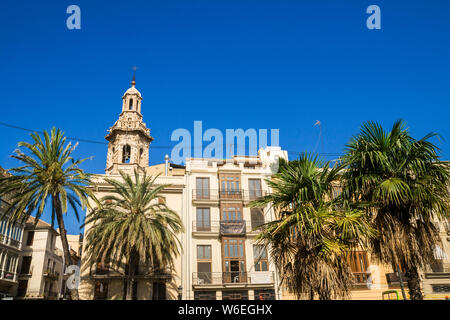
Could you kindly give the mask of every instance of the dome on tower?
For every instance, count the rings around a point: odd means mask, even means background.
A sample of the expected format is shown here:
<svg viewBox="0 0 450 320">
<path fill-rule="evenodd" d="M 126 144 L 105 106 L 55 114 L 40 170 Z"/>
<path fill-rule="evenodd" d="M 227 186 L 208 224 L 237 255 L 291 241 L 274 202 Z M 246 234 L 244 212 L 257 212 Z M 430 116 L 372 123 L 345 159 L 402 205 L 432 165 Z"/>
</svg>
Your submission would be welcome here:
<svg viewBox="0 0 450 320">
<path fill-rule="evenodd" d="M 133 86 L 129 88 L 124 94 L 124 96 L 128 94 L 133 95 L 131 94 L 136 94 L 141 98 L 142 98 L 141 93 L 136 89 L 134 85 L 131 85 Z"/>
</svg>

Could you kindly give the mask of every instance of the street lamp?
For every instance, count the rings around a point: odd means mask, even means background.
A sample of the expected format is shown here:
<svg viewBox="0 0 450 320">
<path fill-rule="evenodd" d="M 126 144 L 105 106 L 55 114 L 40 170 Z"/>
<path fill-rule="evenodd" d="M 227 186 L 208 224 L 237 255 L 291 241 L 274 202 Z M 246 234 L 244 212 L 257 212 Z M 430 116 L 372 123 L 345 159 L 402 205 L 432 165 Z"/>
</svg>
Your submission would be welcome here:
<svg viewBox="0 0 450 320">
<path fill-rule="evenodd" d="M 181 284 L 178 288 L 178 300 L 182 300 L 182 287 Z"/>
</svg>

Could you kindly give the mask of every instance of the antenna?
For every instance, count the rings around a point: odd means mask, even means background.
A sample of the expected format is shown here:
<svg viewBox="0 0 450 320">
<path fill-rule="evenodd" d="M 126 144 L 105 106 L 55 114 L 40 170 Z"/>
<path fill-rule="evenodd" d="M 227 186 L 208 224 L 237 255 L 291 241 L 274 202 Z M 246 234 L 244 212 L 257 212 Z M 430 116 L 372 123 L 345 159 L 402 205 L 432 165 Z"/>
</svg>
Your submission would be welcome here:
<svg viewBox="0 0 450 320">
<path fill-rule="evenodd" d="M 321 147 L 321 151 L 322 155 L 324 153 L 323 149 L 322 126 L 320 121 L 318 120 L 315 121 L 317 122 L 313 125 L 319 127 L 319 136 L 317 141 L 313 152 L 315 153 L 320 142 Z"/>
</svg>

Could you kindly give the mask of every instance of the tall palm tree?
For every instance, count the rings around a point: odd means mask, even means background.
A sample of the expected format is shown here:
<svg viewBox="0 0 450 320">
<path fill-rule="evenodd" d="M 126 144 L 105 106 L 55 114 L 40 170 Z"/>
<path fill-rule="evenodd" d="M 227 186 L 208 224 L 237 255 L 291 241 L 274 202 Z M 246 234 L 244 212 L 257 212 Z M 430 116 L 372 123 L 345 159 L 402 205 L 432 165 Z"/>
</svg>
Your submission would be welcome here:
<svg viewBox="0 0 450 320">
<path fill-rule="evenodd" d="M 174 259 L 179 253 L 180 242 L 176 235 L 184 230 L 182 222 L 178 214 L 172 210 L 168 208 L 163 197 L 160 193 L 170 185 L 156 185 L 154 181 L 158 178 L 145 175 L 141 176 L 135 171 L 134 178 L 124 172 L 120 172 L 122 180 L 104 179 L 114 187 L 113 192 L 101 199 L 101 205 L 93 210 L 86 218 L 85 225 L 90 225 L 86 238 L 86 244 L 87 258 L 91 265 L 99 261 L 103 264 L 108 261 L 111 267 L 119 269 L 125 264 L 127 279 L 126 299 L 131 301 L 136 269 L 140 264 L 155 273 L 164 272 L 164 268 L 173 268 Z"/>
<path fill-rule="evenodd" d="M 19 148 L 23 146 L 24 150 L 17 149 L 12 157 L 20 162 L 22 166 L 8 170 L 13 174 L 0 179 L 0 195 L 6 195 L 11 197 L 10 203 L 3 216 L 10 214 L 10 220 L 24 222 L 35 212 L 36 224 L 49 203 L 51 203 L 51 222 L 52 228 L 56 218 L 61 238 L 66 266 L 71 265 L 71 257 L 67 240 L 63 214 L 67 212 L 68 204 L 72 207 L 75 217 L 79 220 L 78 208 L 80 204 L 83 210 L 89 206 L 88 198 L 94 196 L 88 187 L 90 183 L 90 175 L 78 167 L 85 159 L 75 160 L 71 155 L 78 144 L 67 143 L 62 131 L 53 127 L 50 134 L 46 131 L 43 132 L 43 140 L 38 133 L 31 133 L 33 143 L 23 142 L 18 143 Z M 71 289 L 71 299 L 78 299 L 78 289 Z"/>
<path fill-rule="evenodd" d="M 448 197 L 449 165 L 439 160 L 439 148 L 429 140 L 437 135 L 433 132 L 419 140 L 412 138 L 403 121 L 395 122 L 390 132 L 386 132 L 377 122 L 367 122 L 363 124 L 359 134 L 351 139 L 346 148 L 344 162 L 347 167 L 344 176 L 346 183 L 344 196 L 356 206 L 364 205 L 371 218 L 371 222 L 380 235 L 370 241 L 375 257 L 385 263 L 402 267 L 406 274 L 411 299 L 423 299 L 420 283 L 419 271 L 424 269 L 434 261 L 434 252 L 438 236 L 438 232 L 432 222 L 434 217 L 442 220 L 448 213 Z"/>
<path fill-rule="evenodd" d="M 272 258 L 280 273 L 282 282 L 286 284 L 287 288 L 299 298 L 308 296 L 312 299 L 317 295 L 322 301 L 338 297 L 345 298 L 350 294 L 352 283 L 352 275 L 347 259 L 351 250 L 359 245 L 364 246 L 364 239 L 373 236 L 373 231 L 369 226 L 363 212 L 356 210 L 347 210 L 339 204 L 340 197 L 335 194 L 335 184 L 339 183 L 341 167 L 337 165 L 330 168 L 330 163 L 324 163 L 315 156 L 302 154 L 298 160 L 287 162 L 281 161 L 279 172 L 271 179 L 266 180 L 273 192 L 251 203 L 251 206 L 263 206 L 270 204 L 274 209 L 277 216 L 275 220 L 264 225 L 257 239 L 270 248 Z"/>
</svg>

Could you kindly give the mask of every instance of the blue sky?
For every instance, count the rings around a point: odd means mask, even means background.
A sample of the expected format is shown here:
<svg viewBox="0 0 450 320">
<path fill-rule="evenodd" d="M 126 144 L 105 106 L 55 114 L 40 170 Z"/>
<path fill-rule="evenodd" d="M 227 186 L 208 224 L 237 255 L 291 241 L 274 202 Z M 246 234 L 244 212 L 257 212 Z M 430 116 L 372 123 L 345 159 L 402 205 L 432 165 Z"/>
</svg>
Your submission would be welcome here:
<svg viewBox="0 0 450 320">
<path fill-rule="evenodd" d="M 446 0 L 411 1 L 317 0 L 267 1 L 263 0 L 191 1 L 31 1 L 3 0 L 0 15 L 0 91 L 2 99 L 0 122 L 37 130 L 50 129 L 53 125 L 62 128 L 68 136 L 103 142 L 108 129 L 116 120 L 121 110 L 121 96 L 130 85 L 132 66 L 137 65 L 137 87 L 144 97 L 143 110 L 144 119 L 155 139 L 150 150 L 150 164 L 160 163 L 175 143 L 170 141 L 171 132 L 179 127 L 193 130 L 194 120 L 203 120 L 203 129 L 218 128 L 224 132 L 228 128 L 280 129 L 280 144 L 294 158 L 295 152 L 315 150 L 320 130 L 313 124 L 320 119 L 323 129 L 323 144 L 316 150 L 326 153 L 341 153 L 348 138 L 357 133 L 362 121 L 375 120 L 388 127 L 399 118 L 406 119 L 414 137 L 420 137 L 431 131 L 439 132 L 446 140 L 450 139 L 449 119 L 450 91 L 450 2 Z M 27 132 L 0 125 L 0 165 L 6 169 L 17 164 L 9 157 L 19 141 L 29 139 Z M 106 160 L 106 145 L 81 142 L 76 152 L 79 157 L 95 156 L 82 167 L 91 172 L 103 173 Z M 382 30 L 367 30 L 366 25 L 366 7 L 375 3 L 381 8 Z M 66 7 L 76 3 L 81 9 L 81 30 L 67 30 L 66 25 Z M 450 158 L 449 142 L 441 142 L 440 146 L 445 160 Z M 68 232 L 79 233 L 78 223 L 68 218 Z"/>
</svg>

